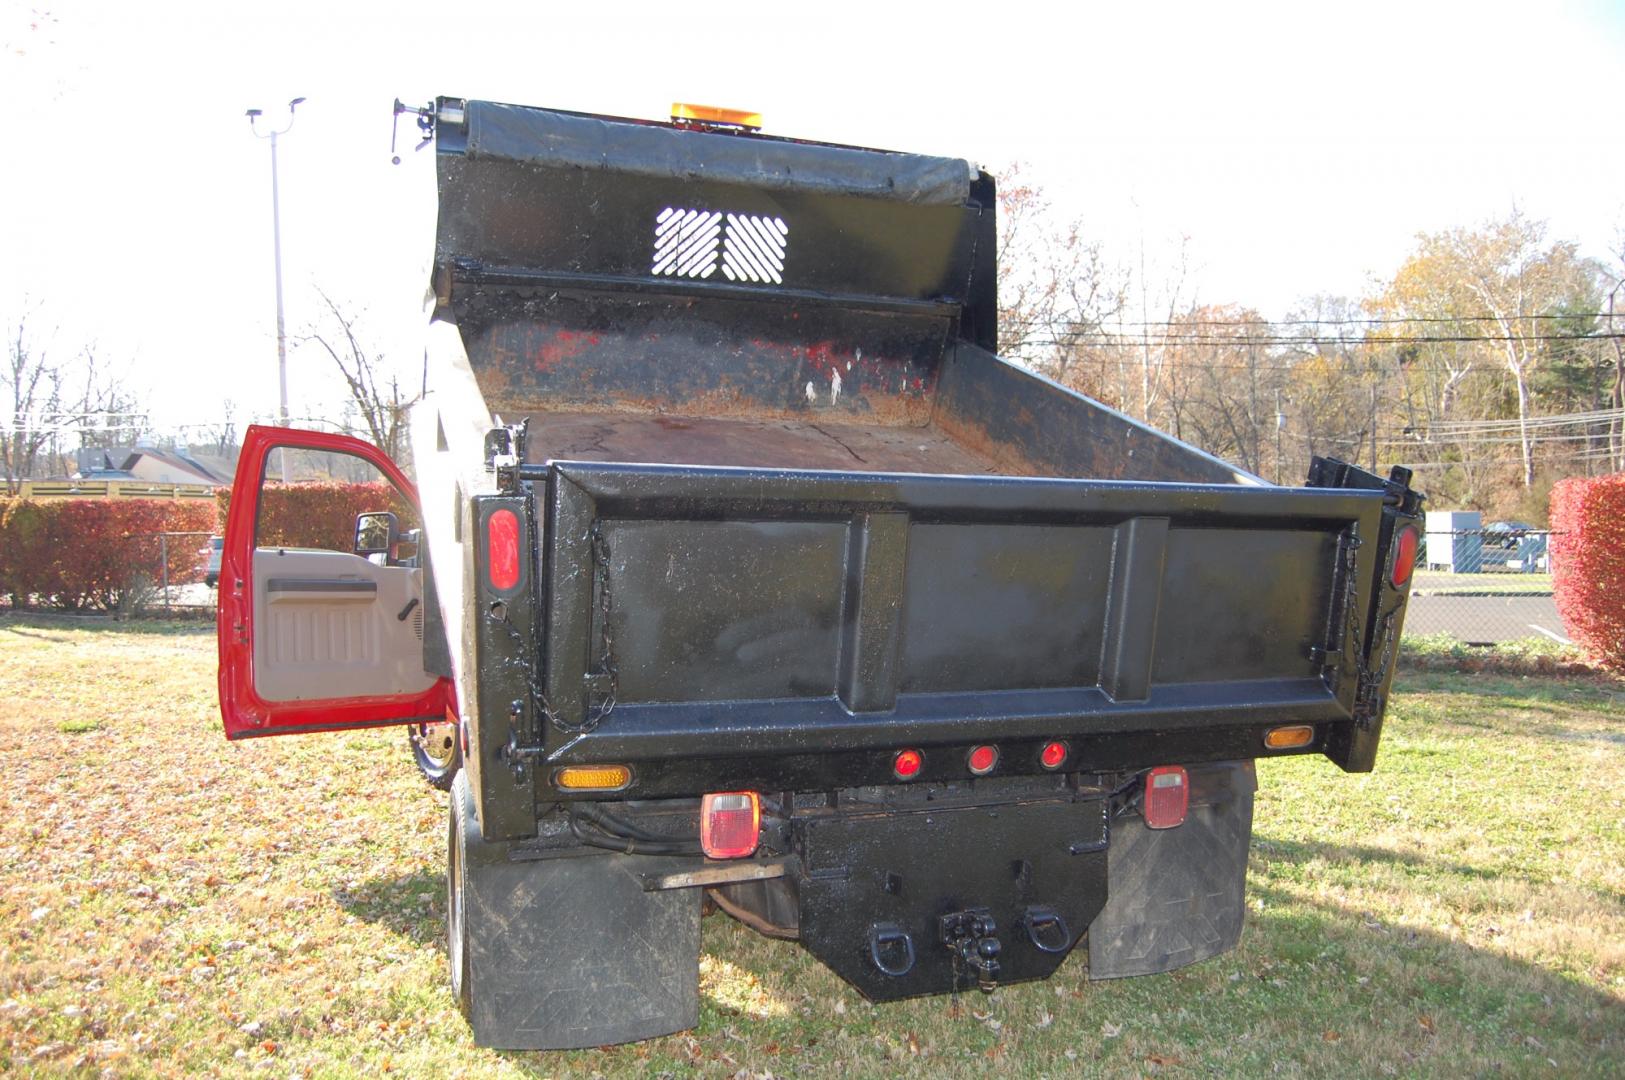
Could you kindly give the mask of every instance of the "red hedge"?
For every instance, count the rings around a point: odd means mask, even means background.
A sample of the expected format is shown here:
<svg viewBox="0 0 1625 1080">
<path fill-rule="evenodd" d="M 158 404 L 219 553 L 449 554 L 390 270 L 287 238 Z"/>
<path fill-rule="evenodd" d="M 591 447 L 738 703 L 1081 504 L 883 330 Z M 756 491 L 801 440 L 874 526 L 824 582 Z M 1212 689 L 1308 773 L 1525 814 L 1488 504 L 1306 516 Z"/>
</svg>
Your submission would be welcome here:
<svg viewBox="0 0 1625 1080">
<path fill-rule="evenodd" d="M 17 607 L 50 606 L 72 610 L 116 608 L 136 591 L 158 585 L 162 578 L 162 545 L 157 534 L 171 531 L 202 534 L 168 539 L 167 556 L 170 585 L 187 584 L 202 580 L 204 557 L 199 553 L 209 534 L 218 532 L 215 506 L 210 502 L 149 499 L 84 499 L 43 501 L 0 498 L 0 594 Z"/>
<path fill-rule="evenodd" d="M 1625 473 L 1596 478 L 1570 478 L 1554 486 L 1550 502 L 1555 601 L 1571 639 L 1608 666 L 1625 671 Z"/>
<path fill-rule="evenodd" d="M 419 527 L 416 512 L 390 483 L 379 481 L 370 483 L 296 483 L 288 485 L 267 485 L 261 492 L 256 545 L 313 548 L 347 552 L 353 549 L 355 517 L 360 512 L 389 510 L 396 513 L 403 530 Z M 231 494 L 229 489 L 221 489 L 217 496 L 221 522 L 226 520 Z"/>
</svg>

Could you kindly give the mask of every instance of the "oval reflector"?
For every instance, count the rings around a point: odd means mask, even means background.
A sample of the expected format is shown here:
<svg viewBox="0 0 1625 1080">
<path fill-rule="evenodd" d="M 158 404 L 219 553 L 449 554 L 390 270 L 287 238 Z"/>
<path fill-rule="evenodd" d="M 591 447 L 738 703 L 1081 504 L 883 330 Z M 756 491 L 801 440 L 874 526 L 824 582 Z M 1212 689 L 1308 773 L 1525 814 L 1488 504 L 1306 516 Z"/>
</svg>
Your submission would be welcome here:
<svg viewBox="0 0 1625 1080">
<path fill-rule="evenodd" d="M 1267 732 L 1264 739 L 1266 747 L 1272 749 L 1284 749 L 1304 747 L 1312 743 L 1314 736 L 1314 728 L 1308 725 L 1292 725 L 1272 729 Z"/>
<path fill-rule="evenodd" d="M 1411 578 L 1417 558 L 1420 540 L 1419 531 L 1413 527 L 1407 527 L 1401 531 L 1395 542 L 1395 546 L 1390 577 L 1393 588 L 1402 588 Z"/>
<path fill-rule="evenodd" d="M 906 749 L 897 753 L 894 759 L 894 775 L 901 779 L 911 779 L 919 774 L 923 765 L 923 758 L 919 751 L 912 749 Z"/>
<path fill-rule="evenodd" d="M 1040 760 L 1041 764 L 1044 768 L 1053 770 L 1059 768 L 1066 760 L 1068 751 L 1065 742 L 1055 741 L 1045 745 L 1041 751 Z"/>
<path fill-rule="evenodd" d="M 491 513 L 487 520 L 487 571 L 489 584 L 494 590 L 505 591 L 514 588 L 519 582 L 520 573 L 519 550 L 519 522 L 517 516 L 512 510 L 501 508 Z"/>
<path fill-rule="evenodd" d="M 564 766 L 554 773 L 554 785 L 561 789 L 578 790 L 617 790 L 627 786 L 631 779 L 631 769 L 624 765 L 589 765 L 585 766 Z"/>
</svg>

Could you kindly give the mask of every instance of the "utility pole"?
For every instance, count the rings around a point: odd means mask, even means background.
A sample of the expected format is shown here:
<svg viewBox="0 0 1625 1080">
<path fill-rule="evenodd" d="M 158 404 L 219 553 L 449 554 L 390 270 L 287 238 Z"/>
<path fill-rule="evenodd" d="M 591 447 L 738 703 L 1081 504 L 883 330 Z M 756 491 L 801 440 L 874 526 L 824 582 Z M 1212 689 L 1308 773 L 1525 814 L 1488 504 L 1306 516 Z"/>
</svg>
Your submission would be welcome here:
<svg viewBox="0 0 1625 1080">
<path fill-rule="evenodd" d="M 1276 437 L 1276 484 L 1281 484 L 1283 471 L 1282 465 L 1283 449 L 1283 438 L 1285 419 L 1282 407 L 1282 397 L 1280 389 L 1276 389 L 1275 394 L 1276 404 L 1275 415 Z"/>
<path fill-rule="evenodd" d="M 297 106 L 306 100 L 302 96 L 289 100 L 287 124 L 279 129 L 272 128 L 262 135 L 258 127 L 259 118 L 263 115 L 262 110 L 250 107 L 246 112 L 253 134 L 259 138 L 268 138 L 270 146 L 273 224 L 273 249 L 275 282 L 276 326 L 281 425 L 287 427 L 289 423 L 285 322 L 280 244 L 280 217 L 277 148 L 278 137 L 291 131 Z M 287 454 L 280 454 L 283 483 L 288 483 Z"/>
<path fill-rule="evenodd" d="M 1370 436 L 1371 472 L 1376 474 L 1378 467 L 1377 461 L 1378 445 L 1377 426 L 1378 404 L 1378 388 L 1374 381 L 1370 389 Z"/>
</svg>

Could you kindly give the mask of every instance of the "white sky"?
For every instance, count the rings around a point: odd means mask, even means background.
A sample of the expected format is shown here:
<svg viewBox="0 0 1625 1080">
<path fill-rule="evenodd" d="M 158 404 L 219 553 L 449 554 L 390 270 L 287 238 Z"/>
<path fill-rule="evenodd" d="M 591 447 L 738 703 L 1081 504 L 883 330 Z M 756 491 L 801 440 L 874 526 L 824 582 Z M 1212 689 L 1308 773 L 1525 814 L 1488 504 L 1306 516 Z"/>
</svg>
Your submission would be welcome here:
<svg viewBox="0 0 1625 1080">
<path fill-rule="evenodd" d="M 389 165 L 389 104 L 448 94 L 658 119 L 677 99 L 760 109 L 771 133 L 966 157 L 997 168 L 1016 160 L 1120 260 L 1137 262 L 1142 235 L 1152 260 L 1189 234 L 1203 302 L 1243 302 L 1278 317 L 1308 293 L 1356 294 L 1397 267 L 1416 234 L 1503 214 L 1514 204 L 1601 256 L 1625 222 L 1625 8 L 1617 4 L 1084 4 L 880 5 L 441 3 L 88 3 L 0 0 L 0 78 L 9 128 L 0 179 L 0 312 L 8 326 L 28 304 L 64 354 L 94 340 L 104 358 L 125 362 L 159 425 L 219 423 L 229 397 L 241 420 L 276 409 L 268 147 L 251 136 L 243 110 L 258 105 L 275 121 L 291 96 L 308 99 L 281 145 L 284 273 L 290 334 L 312 323 L 316 283 L 365 317 L 370 340 L 399 358 L 415 356 L 433 225 L 432 162 L 428 151 Z M 289 359 L 294 414 L 337 415 L 329 360 L 306 347 Z"/>
</svg>

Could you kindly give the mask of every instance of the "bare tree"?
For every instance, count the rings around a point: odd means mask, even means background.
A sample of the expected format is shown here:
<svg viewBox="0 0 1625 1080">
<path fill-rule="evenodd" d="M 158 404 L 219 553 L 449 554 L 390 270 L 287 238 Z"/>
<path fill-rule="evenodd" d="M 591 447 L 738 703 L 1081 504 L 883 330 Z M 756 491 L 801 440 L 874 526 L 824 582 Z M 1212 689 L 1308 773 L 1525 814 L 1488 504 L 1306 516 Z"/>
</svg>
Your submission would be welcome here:
<svg viewBox="0 0 1625 1080">
<path fill-rule="evenodd" d="M 1080 219 L 1058 224 L 1043 188 L 1026 182 L 1017 165 L 1000 177 L 998 253 L 999 317 L 999 353 L 1063 382 L 1071 382 L 1074 367 L 1104 340 L 1104 324 L 1121 313 L 1128 284 L 1127 271 L 1106 261 L 1100 243 L 1090 240 Z"/>
<path fill-rule="evenodd" d="M 0 389 L 4 395 L 9 424 L 0 443 L 0 461 L 8 493 L 15 495 L 19 490 L 21 481 L 33 473 L 39 455 L 52 437 L 61 410 L 63 387 L 63 374 L 49 352 L 31 337 L 29 325 L 30 313 L 18 318 L 8 334 L 8 352 L 4 369 L 0 374 Z"/>
<path fill-rule="evenodd" d="M 304 339 L 318 344 L 330 357 L 345 379 L 355 408 L 373 443 L 394 459 L 401 460 L 404 449 L 407 411 L 422 398 L 421 387 L 417 393 L 403 392 L 398 375 L 381 354 L 369 352 L 357 334 L 357 316 L 349 314 L 325 290 L 317 289 L 327 315 L 327 327 L 310 333 Z"/>
</svg>

